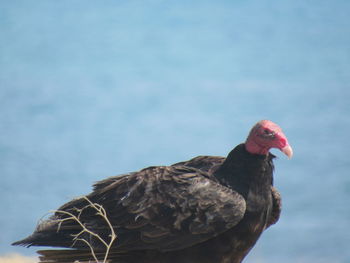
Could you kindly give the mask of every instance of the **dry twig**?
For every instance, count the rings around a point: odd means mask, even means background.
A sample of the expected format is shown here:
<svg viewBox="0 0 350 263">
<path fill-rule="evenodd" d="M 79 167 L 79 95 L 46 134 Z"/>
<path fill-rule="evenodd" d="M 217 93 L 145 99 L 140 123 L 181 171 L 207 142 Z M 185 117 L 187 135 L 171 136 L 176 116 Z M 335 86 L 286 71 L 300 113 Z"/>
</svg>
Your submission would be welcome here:
<svg viewBox="0 0 350 263">
<path fill-rule="evenodd" d="M 72 247 L 78 241 L 84 242 L 90 249 L 92 255 L 96 263 L 100 262 L 99 261 L 93 247 L 88 241 L 83 238 L 79 238 L 82 234 L 87 233 L 92 236 L 96 238 L 106 247 L 106 251 L 102 263 L 107 263 L 108 256 L 113 243 L 117 237 L 115 233 L 114 229 L 108 218 L 105 210 L 101 204 L 91 202 L 86 196 L 81 197 L 86 200 L 89 204 L 84 207 L 80 209 L 76 208 L 77 213 L 79 214 L 75 215 L 73 213 L 61 210 L 52 211 L 53 213 L 57 213 L 67 215 L 68 217 L 59 220 L 59 223 L 57 231 L 58 232 L 63 222 L 70 220 L 74 220 L 76 222 L 81 226 L 82 230 L 77 234 L 73 235 L 73 242 Z M 93 208 L 96 212 L 96 216 L 101 216 L 108 226 L 110 230 L 110 239 L 107 243 L 102 237 L 90 230 L 81 222 L 80 218 L 83 211 L 89 208 Z"/>
</svg>

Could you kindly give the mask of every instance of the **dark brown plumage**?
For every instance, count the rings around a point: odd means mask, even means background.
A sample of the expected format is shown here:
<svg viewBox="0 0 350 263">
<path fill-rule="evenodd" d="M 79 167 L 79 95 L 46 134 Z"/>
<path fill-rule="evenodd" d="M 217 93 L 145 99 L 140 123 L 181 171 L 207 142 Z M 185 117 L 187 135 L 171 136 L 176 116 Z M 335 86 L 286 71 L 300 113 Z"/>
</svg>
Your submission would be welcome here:
<svg viewBox="0 0 350 263">
<path fill-rule="evenodd" d="M 273 155 L 267 152 L 260 155 L 246 149 L 257 149 L 256 144 L 249 146 L 254 138 L 263 134 L 271 144 L 291 157 L 291 149 L 281 130 L 271 126 L 272 122 L 263 123 L 259 122 L 253 129 L 245 144 L 241 144 L 231 151 L 227 157 L 202 156 L 169 166 L 149 167 L 137 172 L 108 178 L 95 184 L 93 192 L 86 196 L 92 202 L 103 206 L 117 235 L 109 254 L 109 262 L 120 263 L 173 263 L 177 262 L 188 263 L 240 263 L 254 245 L 263 231 L 278 220 L 281 208 L 280 194 L 273 186 Z M 61 220 L 68 217 L 67 214 L 55 213 L 52 217 L 40 224 L 32 235 L 23 240 L 14 243 L 14 245 L 63 247 L 74 249 L 38 251 L 41 255 L 41 262 L 68 262 L 93 260 L 90 250 L 84 241 L 73 242 L 73 235 L 77 235 L 92 245 L 98 257 L 102 259 L 106 249 L 101 242 L 89 233 L 81 233 L 81 226 L 74 220 Z M 81 209 L 88 205 L 86 198 L 77 198 L 63 205 L 59 210 L 79 215 L 82 223 L 90 230 L 99 235 L 106 241 L 110 240 L 110 230 L 107 225 L 94 209 Z M 274 138 L 266 136 L 266 129 L 274 133 Z M 285 140 L 279 147 L 273 140 Z"/>
</svg>

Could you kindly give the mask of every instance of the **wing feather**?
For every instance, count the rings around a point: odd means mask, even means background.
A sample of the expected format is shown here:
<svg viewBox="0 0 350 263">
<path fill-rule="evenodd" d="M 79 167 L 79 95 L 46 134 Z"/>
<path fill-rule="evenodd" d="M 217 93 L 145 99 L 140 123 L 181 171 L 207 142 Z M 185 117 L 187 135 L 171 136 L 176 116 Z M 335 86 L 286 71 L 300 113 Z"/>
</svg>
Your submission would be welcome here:
<svg viewBox="0 0 350 263">
<path fill-rule="evenodd" d="M 92 202 L 101 204 L 107 212 L 108 217 L 118 237 L 113 247 L 123 250 L 155 249 L 162 251 L 178 250 L 207 240 L 235 226 L 243 217 L 246 205 L 243 197 L 236 192 L 220 184 L 215 180 L 210 179 L 207 173 L 194 168 L 181 165 L 171 166 L 150 167 L 140 171 L 120 176 L 108 178 L 94 185 L 94 191 L 86 197 Z M 107 241 L 109 237 L 109 228 L 96 213 L 93 209 L 85 209 L 80 215 L 80 220 L 92 231 L 98 234 Z M 49 229 L 40 228 L 41 233 L 50 232 L 53 236 L 58 233 L 67 233 L 65 242 L 62 242 L 63 246 L 72 245 L 72 235 L 80 232 L 80 226 L 72 220 L 65 220 L 57 230 L 51 224 Z M 85 198 L 72 200 L 58 209 L 76 214 L 88 204 Z M 93 242 L 93 237 L 86 233 L 80 236 L 98 248 L 98 242 Z M 57 212 L 49 221 L 53 221 L 62 219 L 67 216 Z M 76 242 L 74 247 L 85 247 L 84 242 Z"/>
</svg>

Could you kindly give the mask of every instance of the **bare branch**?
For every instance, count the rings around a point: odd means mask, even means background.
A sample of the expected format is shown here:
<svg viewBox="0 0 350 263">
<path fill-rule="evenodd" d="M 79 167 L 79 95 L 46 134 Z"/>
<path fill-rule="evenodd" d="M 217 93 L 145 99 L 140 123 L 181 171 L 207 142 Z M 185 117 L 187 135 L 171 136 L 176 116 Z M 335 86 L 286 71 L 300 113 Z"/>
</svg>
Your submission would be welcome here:
<svg viewBox="0 0 350 263">
<path fill-rule="evenodd" d="M 53 213 L 66 215 L 69 217 L 58 219 L 59 222 L 57 232 L 59 232 L 62 226 L 65 221 L 73 220 L 81 227 L 81 231 L 77 234 L 72 235 L 73 237 L 73 241 L 72 248 L 78 240 L 84 243 L 88 246 L 95 261 L 98 263 L 99 261 L 94 250 L 93 246 L 90 242 L 85 239 L 81 237 L 84 233 L 86 233 L 94 237 L 98 240 L 104 245 L 106 249 L 102 263 L 107 263 L 108 256 L 111 248 L 117 236 L 112 225 L 107 216 L 107 213 L 103 206 L 97 203 L 94 203 L 85 196 L 81 197 L 88 202 L 88 205 L 80 209 L 74 208 L 77 213 L 77 215 L 67 211 L 60 210 L 50 211 Z M 110 239 L 108 243 L 98 234 L 88 229 L 80 219 L 82 214 L 84 210 L 89 208 L 93 208 L 92 209 L 96 210 L 96 216 L 100 216 L 104 220 L 108 227 L 110 231 Z"/>
</svg>

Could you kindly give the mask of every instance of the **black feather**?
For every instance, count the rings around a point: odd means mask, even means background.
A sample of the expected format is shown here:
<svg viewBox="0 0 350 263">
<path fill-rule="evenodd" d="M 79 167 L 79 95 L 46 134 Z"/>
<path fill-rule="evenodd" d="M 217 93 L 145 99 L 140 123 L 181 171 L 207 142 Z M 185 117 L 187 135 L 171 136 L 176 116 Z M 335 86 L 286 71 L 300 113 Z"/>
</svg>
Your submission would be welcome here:
<svg viewBox="0 0 350 263">
<path fill-rule="evenodd" d="M 170 166 L 149 167 L 137 172 L 108 178 L 95 184 L 92 193 L 86 196 L 92 202 L 103 206 L 117 236 L 109 255 L 110 262 L 125 263 L 137 262 L 144 263 L 164 262 L 168 263 L 177 262 L 205 263 L 224 262 L 240 263 L 265 229 L 278 220 L 281 208 L 280 195 L 273 186 L 273 155 L 255 155 L 247 152 L 243 143 L 231 151 L 227 158 L 211 156 L 202 156 Z M 75 220 L 67 220 L 69 215 L 57 212 L 50 218 L 40 224 L 32 235 L 25 239 L 14 243 L 13 245 L 63 247 L 72 249 L 64 250 L 49 250 L 41 251 L 41 262 L 68 262 L 93 260 L 89 248 L 85 242 L 74 242 L 74 235 L 80 234 L 81 226 Z M 103 218 L 97 215 L 93 208 L 85 208 L 89 203 L 85 197 L 72 200 L 58 209 L 78 216 L 86 228 L 97 234 L 107 242 L 110 240 L 110 230 Z M 103 244 L 93 236 L 87 233 L 82 233 L 78 236 L 92 245 L 99 258 L 102 258 L 105 251 Z"/>
</svg>

